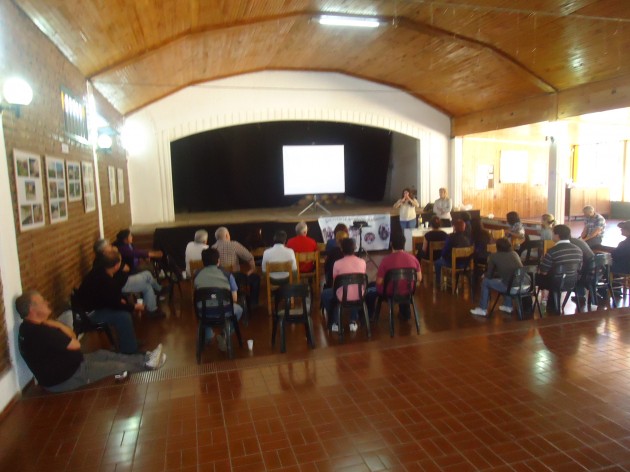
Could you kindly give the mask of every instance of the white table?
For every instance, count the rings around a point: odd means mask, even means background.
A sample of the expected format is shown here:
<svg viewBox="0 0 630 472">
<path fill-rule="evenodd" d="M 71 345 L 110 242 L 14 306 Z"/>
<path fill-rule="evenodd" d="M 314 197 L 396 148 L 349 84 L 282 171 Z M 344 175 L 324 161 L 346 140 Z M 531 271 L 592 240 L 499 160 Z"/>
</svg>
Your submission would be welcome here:
<svg viewBox="0 0 630 472">
<path fill-rule="evenodd" d="M 432 230 L 432 228 L 428 228 L 420 227 L 422 228 L 406 229 L 404 230 L 405 240 L 405 251 L 409 252 L 413 252 L 416 248 L 413 248 L 413 239 L 416 238 L 423 237 L 428 232 Z M 453 231 L 453 227 L 442 227 L 441 230 L 450 235 Z"/>
</svg>

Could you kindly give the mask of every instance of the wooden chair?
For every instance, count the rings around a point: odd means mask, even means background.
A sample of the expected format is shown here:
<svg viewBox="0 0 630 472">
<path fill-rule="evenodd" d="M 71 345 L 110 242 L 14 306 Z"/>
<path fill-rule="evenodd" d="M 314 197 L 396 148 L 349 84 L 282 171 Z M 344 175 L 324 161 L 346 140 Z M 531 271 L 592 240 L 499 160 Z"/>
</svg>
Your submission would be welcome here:
<svg viewBox="0 0 630 472">
<path fill-rule="evenodd" d="M 425 284 L 425 287 L 429 287 L 433 282 L 435 276 L 434 269 L 434 264 L 435 260 L 434 255 L 437 252 L 442 250 L 445 245 L 445 241 L 435 241 L 429 243 L 429 259 L 421 259 L 421 270 L 423 274 L 423 280 Z"/>
<path fill-rule="evenodd" d="M 542 256 L 543 256 L 547 253 L 550 248 L 555 246 L 555 242 L 552 240 L 545 240 L 543 244 L 543 252 Z"/>
<path fill-rule="evenodd" d="M 472 284 L 473 264 L 474 246 L 472 246 L 457 248 L 453 248 L 451 258 L 451 267 L 443 266 L 441 270 L 442 287 L 445 291 L 449 284 L 449 278 L 453 294 L 455 294 L 457 289 L 459 279 L 461 275 L 467 276 L 469 280 L 469 284 L 472 294 Z M 461 267 L 457 267 L 457 262 L 463 259 L 467 260 L 465 266 Z"/>
<path fill-rule="evenodd" d="M 292 261 L 286 261 L 284 262 L 267 262 L 265 270 L 268 312 L 271 316 L 273 314 L 272 307 L 272 301 L 271 294 L 277 290 L 282 284 L 276 284 L 272 279 L 270 274 L 278 272 L 289 272 L 288 284 L 294 284 L 293 273 L 293 268 Z"/>
<path fill-rule="evenodd" d="M 490 254 L 496 253 L 497 251 L 496 243 L 491 243 L 487 245 L 487 252 Z"/>
<path fill-rule="evenodd" d="M 312 280 L 314 283 L 315 290 L 319 290 L 320 284 L 320 255 L 319 251 L 314 251 L 312 252 L 295 252 L 298 269 L 297 278 L 298 282 L 302 282 L 305 278 L 309 283 L 309 287 L 311 287 L 311 295 L 313 292 L 313 285 L 310 284 Z M 313 270 L 309 272 L 300 272 L 300 264 L 305 262 L 312 262 L 314 266 Z"/>
<path fill-rule="evenodd" d="M 489 231 L 494 241 L 495 240 L 496 242 L 497 239 L 505 237 L 505 230 L 503 229 L 490 229 L 487 231 Z"/>
<path fill-rule="evenodd" d="M 191 279 L 195 279 L 194 278 L 198 271 L 200 271 L 204 266 L 202 261 L 200 260 L 191 260 L 189 264 L 190 266 L 190 271 Z"/>
</svg>

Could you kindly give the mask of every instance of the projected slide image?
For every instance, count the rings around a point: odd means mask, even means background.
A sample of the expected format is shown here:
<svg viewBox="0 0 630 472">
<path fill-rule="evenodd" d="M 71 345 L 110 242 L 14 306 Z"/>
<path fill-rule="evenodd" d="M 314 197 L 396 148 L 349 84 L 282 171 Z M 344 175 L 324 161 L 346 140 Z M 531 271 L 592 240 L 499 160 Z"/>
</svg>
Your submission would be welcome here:
<svg viewBox="0 0 630 472">
<path fill-rule="evenodd" d="M 313 146 L 283 146 L 283 161 L 284 195 L 296 195 L 345 193 L 344 145 L 327 145 Z"/>
</svg>

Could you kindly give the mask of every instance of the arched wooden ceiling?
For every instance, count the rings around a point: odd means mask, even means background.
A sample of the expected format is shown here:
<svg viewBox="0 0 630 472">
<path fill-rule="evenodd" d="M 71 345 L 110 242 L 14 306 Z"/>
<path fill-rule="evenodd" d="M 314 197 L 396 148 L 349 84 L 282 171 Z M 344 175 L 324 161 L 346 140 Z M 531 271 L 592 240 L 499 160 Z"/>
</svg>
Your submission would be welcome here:
<svg viewBox="0 0 630 472">
<path fill-rule="evenodd" d="M 338 72 L 397 87 L 451 115 L 455 128 L 469 132 L 498 127 L 500 123 L 520 124 L 628 105 L 630 94 L 630 0 L 381 0 L 13 0 L 120 112 L 126 115 L 189 85 L 234 75 L 261 70 L 306 70 Z M 382 18 L 386 24 L 374 30 L 321 26 L 315 19 L 319 14 L 372 15 Z"/>
</svg>

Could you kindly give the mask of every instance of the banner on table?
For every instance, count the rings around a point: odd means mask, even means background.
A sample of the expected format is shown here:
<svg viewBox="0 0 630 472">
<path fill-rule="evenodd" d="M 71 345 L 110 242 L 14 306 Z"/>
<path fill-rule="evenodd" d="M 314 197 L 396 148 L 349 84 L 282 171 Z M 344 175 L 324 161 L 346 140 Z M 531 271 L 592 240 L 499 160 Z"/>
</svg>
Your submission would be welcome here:
<svg viewBox="0 0 630 472">
<path fill-rule="evenodd" d="M 390 236 L 391 232 L 391 219 L 389 214 L 374 214 L 370 215 L 363 215 L 324 217 L 320 217 L 318 221 L 322 235 L 323 241 L 326 242 L 330 239 L 334 239 L 334 229 L 337 224 L 342 223 L 346 225 L 349 229 L 350 237 L 355 239 L 357 250 L 360 245 L 359 237 L 362 236 L 362 248 L 368 251 L 389 249 Z M 369 226 L 363 227 L 361 233 L 358 228 L 353 228 L 354 222 L 363 221 Z"/>
</svg>

